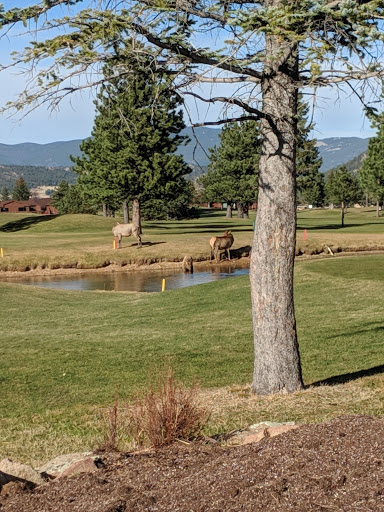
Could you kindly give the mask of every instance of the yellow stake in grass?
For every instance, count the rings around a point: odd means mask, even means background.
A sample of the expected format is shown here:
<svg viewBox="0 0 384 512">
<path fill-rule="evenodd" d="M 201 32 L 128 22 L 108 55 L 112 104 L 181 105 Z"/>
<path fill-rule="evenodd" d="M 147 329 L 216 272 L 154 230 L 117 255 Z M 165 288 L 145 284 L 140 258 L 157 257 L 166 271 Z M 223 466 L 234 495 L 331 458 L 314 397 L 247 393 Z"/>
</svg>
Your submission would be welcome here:
<svg viewBox="0 0 384 512">
<path fill-rule="evenodd" d="M 165 290 L 165 283 L 166 281 L 163 277 L 162 282 L 162 292 L 166 291 Z"/>
<path fill-rule="evenodd" d="M 3 257 L 4 257 L 3 248 L 0 248 L 0 256 Z"/>
</svg>

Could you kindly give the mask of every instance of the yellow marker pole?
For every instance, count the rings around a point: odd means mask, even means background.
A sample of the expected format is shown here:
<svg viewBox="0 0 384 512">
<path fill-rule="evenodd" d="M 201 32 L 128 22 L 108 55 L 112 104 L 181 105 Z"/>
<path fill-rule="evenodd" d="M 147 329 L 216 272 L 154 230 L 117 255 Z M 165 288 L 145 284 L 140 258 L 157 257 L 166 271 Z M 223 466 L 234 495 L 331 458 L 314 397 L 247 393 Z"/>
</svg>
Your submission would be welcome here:
<svg viewBox="0 0 384 512">
<path fill-rule="evenodd" d="M 114 238 L 113 245 L 113 249 L 117 249 L 117 238 Z"/>
<path fill-rule="evenodd" d="M 162 292 L 166 291 L 165 290 L 165 285 L 166 281 L 163 277 L 162 282 Z"/>
<path fill-rule="evenodd" d="M 3 257 L 4 257 L 3 248 L 0 248 L 0 256 Z"/>
</svg>

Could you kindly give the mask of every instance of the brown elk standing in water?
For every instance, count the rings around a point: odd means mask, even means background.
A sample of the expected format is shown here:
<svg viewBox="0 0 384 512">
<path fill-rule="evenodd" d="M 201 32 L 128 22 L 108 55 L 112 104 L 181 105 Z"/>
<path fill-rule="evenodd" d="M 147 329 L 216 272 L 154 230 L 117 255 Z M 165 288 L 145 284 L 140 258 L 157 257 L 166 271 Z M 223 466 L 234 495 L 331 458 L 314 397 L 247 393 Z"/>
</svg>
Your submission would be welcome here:
<svg viewBox="0 0 384 512">
<path fill-rule="evenodd" d="M 230 248 L 233 244 L 234 238 L 230 231 L 225 231 L 223 236 L 215 236 L 210 239 L 211 255 L 210 260 L 214 257 L 217 264 L 218 260 L 218 255 L 220 259 L 220 252 L 218 251 L 222 250 L 226 251 L 228 259 L 230 260 Z"/>
</svg>

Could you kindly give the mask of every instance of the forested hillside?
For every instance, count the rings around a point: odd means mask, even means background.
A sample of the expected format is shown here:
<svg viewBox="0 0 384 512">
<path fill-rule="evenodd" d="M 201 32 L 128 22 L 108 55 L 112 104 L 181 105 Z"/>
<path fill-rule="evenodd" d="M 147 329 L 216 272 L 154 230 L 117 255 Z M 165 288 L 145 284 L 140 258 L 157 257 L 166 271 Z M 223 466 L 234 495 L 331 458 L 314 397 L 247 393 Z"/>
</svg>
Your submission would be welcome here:
<svg viewBox="0 0 384 512">
<path fill-rule="evenodd" d="M 11 191 L 13 188 L 17 179 L 21 177 L 25 180 L 29 188 L 34 188 L 40 186 L 48 186 L 46 187 L 56 186 L 61 180 L 65 180 L 69 183 L 75 183 L 77 175 L 68 167 L 54 167 L 32 166 L 0 165 L 0 188 L 6 186 Z"/>
</svg>

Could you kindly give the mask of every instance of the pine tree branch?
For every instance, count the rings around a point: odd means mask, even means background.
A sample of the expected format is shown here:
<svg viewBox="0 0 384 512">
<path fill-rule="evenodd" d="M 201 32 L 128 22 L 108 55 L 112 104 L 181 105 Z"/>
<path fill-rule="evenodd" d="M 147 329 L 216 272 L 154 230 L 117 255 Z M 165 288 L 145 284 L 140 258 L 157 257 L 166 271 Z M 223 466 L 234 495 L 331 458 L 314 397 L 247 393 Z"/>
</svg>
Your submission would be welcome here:
<svg viewBox="0 0 384 512">
<path fill-rule="evenodd" d="M 245 121 L 250 120 L 255 121 L 259 119 L 259 117 L 255 116 L 238 116 L 240 117 L 226 118 L 221 120 L 215 121 L 210 121 L 198 123 L 194 123 L 191 125 L 192 127 L 213 126 L 217 126 L 219 125 L 231 123 Z"/>
<path fill-rule="evenodd" d="M 25 22 L 30 19 L 36 18 L 47 12 L 54 7 L 61 5 L 73 5 L 83 0 L 50 0 L 41 5 L 36 5 L 32 6 L 22 9 L 14 8 L 4 12 L 5 13 L 0 13 L 0 28 L 8 25 L 17 23 L 21 21 Z"/>
<path fill-rule="evenodd" d="M 251 106 L 247 103 L 237 98 L 230 97 L 226 96 L 220 97 L 205 98 L 198 94 L 190 91 L 186 91 L 188 92 L 184 92 L 184 95 L 188 95 L 192 96 L 201 101 L 209 103 L 214 103 L 219 102 L 228 104 L 232 104 L 238 106 L 247 112 L 255 115 L 258 119 L 267 118 L 266 114 L 259 110 Z"/>
<path fill-rule="evenodd" d="M 152 33 L 146 27 L 133 22 L 129 25 L 136 33 L 142 35 L 150 43 L 160 48 L 171 51 L 174 56 L 180 55 L 179 56 L 188 58 L 193 63 L 209 65 L 233 73 L 237 73 L 242 75 L 246 74 L 261 81 L 263 74 L 251 68 L 240 66 L 235 58 L 233 63 L 230 57 L 226 57 L 222 60 L 207 56 L 202 52 L 192 48 L 187 48 L 179 44 L 166 41 Z"/>
</svg>

